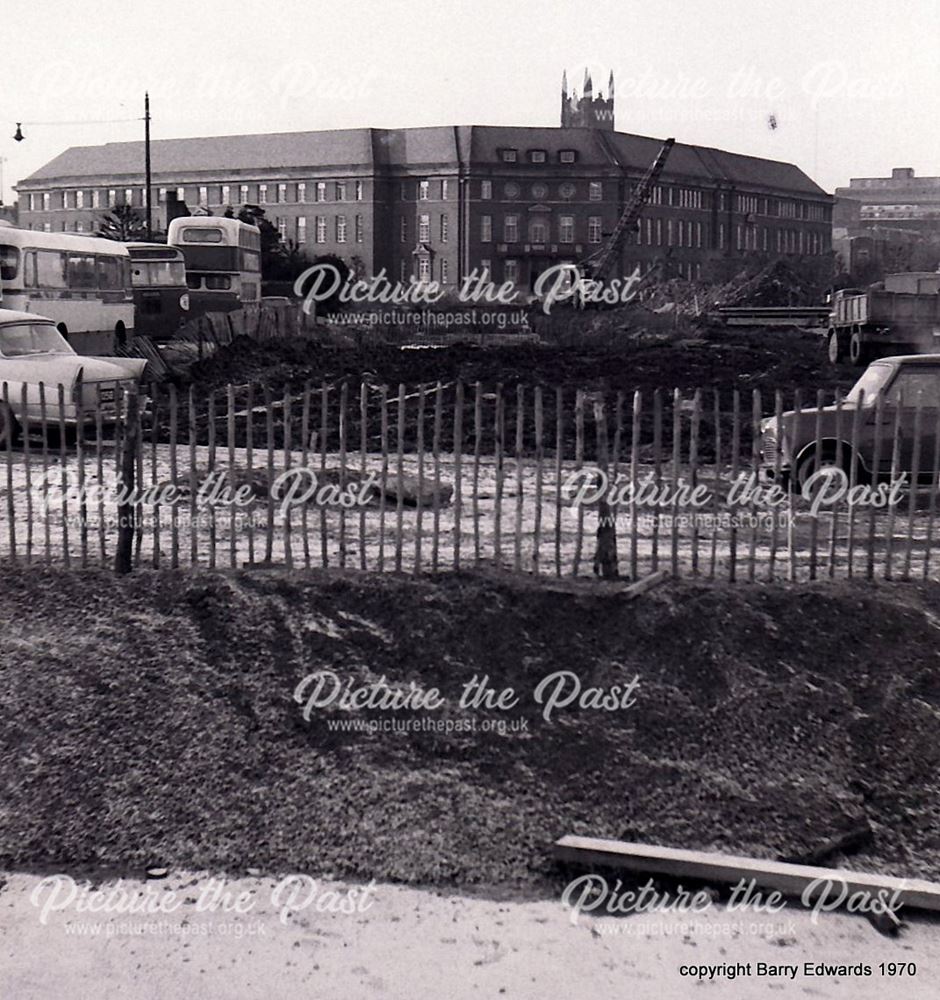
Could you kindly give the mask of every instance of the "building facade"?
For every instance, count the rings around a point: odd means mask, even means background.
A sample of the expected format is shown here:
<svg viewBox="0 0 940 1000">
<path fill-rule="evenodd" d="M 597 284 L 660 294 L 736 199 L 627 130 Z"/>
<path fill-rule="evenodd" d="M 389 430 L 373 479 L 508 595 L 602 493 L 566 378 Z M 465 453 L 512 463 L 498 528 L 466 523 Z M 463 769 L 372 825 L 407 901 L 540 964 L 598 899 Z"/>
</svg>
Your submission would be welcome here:
<svg viewBox="0 0 940 1000">
<path fill-rule="evenodd" d="M 593 127 L 532 128 L 465 126 L 400 129 L 365 129 L 153 141 L 152 145 L 154 229 L 165 229 L 167 196 L 172 191 L 192 209 L 203 208 L 215 214 L 246 204 L 259 204 L 285 239 L 309 255 L 337 254 L 368 276 L 384 269 L 390 280 L 430 278 L 449 286 L 475 271 L 487 270 L 492 279 L 531 287 L 538 275 L 556 263 L 579 260 L 597 248 L 611 232 L 633 187 L 656 155 L 662 141 L 613 131 L 613 96 L 609 94 L 610 128 L 594 115 L 597 99 L 568 97 L 569 113 L 592 115 Z M 696 279 L 735 272 L 746 259 L 781 255 L 818 257 L 831 252 L 831 197 L 794 165 L 677 143 L 638 227 L 623 251 L 623 273 L 665 264 L 672 275 Z M 71 148 L 17 185 L 22 227 L 92 233 L 108 209 L 125 204 L 143 212 L 143 143 Z"/>
<path fill-rule="evenodd" d="M 884 225 L 899 229 L 912 229 L 923 233 L 932 232 L 940 236 L 940 177 L 916 177 L 913 168 L 893 168 L 890 178 L 852 178 L 848 186 L 837 188 L 835 192 L 837 208 L 836 225 L 845 224 L 848 228 Z"/>
</svg>

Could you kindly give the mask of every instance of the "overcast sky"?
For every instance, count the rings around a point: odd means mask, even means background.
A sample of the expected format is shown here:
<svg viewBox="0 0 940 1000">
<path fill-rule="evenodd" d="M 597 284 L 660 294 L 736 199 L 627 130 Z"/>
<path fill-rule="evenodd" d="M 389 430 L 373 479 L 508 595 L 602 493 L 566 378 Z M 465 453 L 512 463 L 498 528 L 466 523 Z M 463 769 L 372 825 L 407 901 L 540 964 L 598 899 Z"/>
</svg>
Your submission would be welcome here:
<svg viewBox="0 0 940 1000">
<path fill-rule="evenodd" d="M 617 82 L 617 130 L 678 139 L 797 163 L 829 191 L 852 176 L 884 176 L 894 166 L 912 166 L 920 174 L 940 175 L 940 131 L 938 127 L 940 4 L 935 0 L 908 0 L 893 5 L 871 0 L 700 0 L 592 0 L 464 0 L 355 2 L 214 0 L 131 4 L 124 0 L 35 0 L 4 7 L 0 137 L 6 201 L 12 200 L 11 185 L 68 147 L 139 138 L 142 123 L 112 121 L 141 116 L 144 89 L 151 93 L 154 138 L 351 127 L 450 124 L 558 125 L 561 69 L 580 90 L 585 65 L 605 92 L 610 68 Z M 16 121 L 24 121 L 25 142 L 11 141 Z"/>
</svg>

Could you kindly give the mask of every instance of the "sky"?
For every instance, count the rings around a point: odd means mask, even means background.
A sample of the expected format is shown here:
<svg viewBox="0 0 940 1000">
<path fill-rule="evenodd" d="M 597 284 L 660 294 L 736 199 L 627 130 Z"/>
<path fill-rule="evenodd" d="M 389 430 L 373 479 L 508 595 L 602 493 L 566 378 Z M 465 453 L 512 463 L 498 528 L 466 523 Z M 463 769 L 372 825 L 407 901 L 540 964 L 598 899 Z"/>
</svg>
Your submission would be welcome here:
<svg viewBox="0 0 940 1000">
<path fill-rule="evenodd" d="M 68 147 L 142 138 L 143 93 L 150 90 L 154 138 L 357 127 L 394 127 L 451 124 L 558 125 L 562 69 L 580 91 L 585 66 L 605 93 L 610 69 L 615 72 L 617 130 L 692 142 L 796 163 L 828 191 L 854 177 L 886 176 L 894 166 L 913 167 L 918 174 L 940 175 L 940 5 L 934 0 L 901 0 L 894 4 L 864 0 L 657 0 L 463 0 L 359 2 L 214 0 L 142 2 L 35 0 L 28 5 L 2 0 L 3 70 L 0 85 L 0 148 L 5 202 L 15 199 L 11 186 Z M 23 122 L 24 142 L 11 140 L 17 122 Z"/>
</svg>

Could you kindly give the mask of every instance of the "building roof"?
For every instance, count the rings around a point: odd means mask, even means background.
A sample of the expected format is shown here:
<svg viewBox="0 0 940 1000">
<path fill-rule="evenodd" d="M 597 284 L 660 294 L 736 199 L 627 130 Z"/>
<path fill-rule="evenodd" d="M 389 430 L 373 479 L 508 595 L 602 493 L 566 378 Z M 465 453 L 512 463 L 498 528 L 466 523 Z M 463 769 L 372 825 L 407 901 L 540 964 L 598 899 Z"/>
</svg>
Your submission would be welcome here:
<svg viewBox="0 0 940 1000">
<path fill-rule="evenodd" d="M 189 176 L 212 171 L 240 172 L 339 167 L 384 168 L 398 166 L 480 164 L 499 163 L 498 151 L 501 147 L 546 149 L 551 154 L 565 148 L 578 151 L 578 163 L 641 172 L 649 166 L 661 145 L 662 139 L 584 128 L 481 126 L 441 126 L 397 129 L 355 129 L 155 140 L 150 144 L 153 175 Z M 750 187 L 779 189 L 807 195 L 824 196 L 825 192 L 794 164 L 676 142 L 667 162 L 665 173 Z M 19 183 L 26 187 L 40 186 L 45 182 L 142 175 L 143 142 L 137 141 L 70 148 Z"/>
</svg>

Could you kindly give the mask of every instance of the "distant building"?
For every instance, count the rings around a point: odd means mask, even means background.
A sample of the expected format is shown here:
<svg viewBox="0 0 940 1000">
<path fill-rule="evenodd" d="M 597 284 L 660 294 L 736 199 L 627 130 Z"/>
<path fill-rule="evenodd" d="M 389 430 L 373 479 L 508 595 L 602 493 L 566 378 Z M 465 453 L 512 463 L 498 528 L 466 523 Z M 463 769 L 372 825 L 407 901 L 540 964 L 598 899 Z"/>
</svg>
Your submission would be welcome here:
<svg viewBox="0 0 940 1000">
<path fill-rule="evenodd" d="M 162 230 L 173 194 L 193 209 L 201 207 L 218 214 L 247 203 L 260 205 L 284 238 L 312 256 L 336 253 L 369 275 L 385 269 L 390 279 L 429 278 L 449 284 L 485 267 L 494 281 L 512 281 L 528 288 L 552 264 L 584 258 L 610 235 L 633 188 L 660 149 L 661 140 L 613 131 L 613 77 L 606 97 L 594 95 L 589 74 L 583 95 L 569 94 L 563 80 L 562 128 L 455 126 L 406 129 L 363 129 L 161 140 L 152 143 L 154 226 Z M 622 259 L 623 273 L 666 261 L 670 273 L 691 279 L 738 270 L 745 259 L 782 255 L 822 257 L 831 252 L 831 197 L 792 164 L 677 143 Z M 18 184 L 23 227 L 91 232 L 111 206 L 126 204 L 140 210 L 144 204 L 142 142 L 71 148 Z"/>
</svg>

